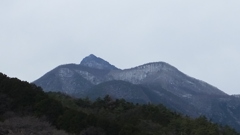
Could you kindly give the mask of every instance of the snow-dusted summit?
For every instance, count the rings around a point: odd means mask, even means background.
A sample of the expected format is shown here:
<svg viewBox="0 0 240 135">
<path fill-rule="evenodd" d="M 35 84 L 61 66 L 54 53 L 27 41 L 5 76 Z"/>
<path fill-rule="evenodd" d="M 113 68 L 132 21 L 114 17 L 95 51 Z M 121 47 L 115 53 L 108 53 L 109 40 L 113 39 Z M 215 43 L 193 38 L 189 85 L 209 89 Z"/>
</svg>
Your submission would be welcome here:
<svg viewBox="0 0 240 135">
<path fill-rule="evenodd" d="M 156 78 L 154 77 L 161 75 L 159 76 L 164 77 L 163 74 L 167 72 L 167 74 L 174 73 L 178 72 L 178 70 L 172 66 L 164 62 L 153 62 L 155 63 L 150 63 L 135 67 L 136 68 L 132 68 L 119 71 L 114 71 L 114 70 L 109 73 L 109 76 L 113 76 L 111 77 L 115 80 L 122 80 L 130 82 L 134 84 L 139 84 L 143 83 L 147 81 L 153 81 L 152 79 Z M 148 80 L 150 76 L 151 80 Z"/>
</svg>

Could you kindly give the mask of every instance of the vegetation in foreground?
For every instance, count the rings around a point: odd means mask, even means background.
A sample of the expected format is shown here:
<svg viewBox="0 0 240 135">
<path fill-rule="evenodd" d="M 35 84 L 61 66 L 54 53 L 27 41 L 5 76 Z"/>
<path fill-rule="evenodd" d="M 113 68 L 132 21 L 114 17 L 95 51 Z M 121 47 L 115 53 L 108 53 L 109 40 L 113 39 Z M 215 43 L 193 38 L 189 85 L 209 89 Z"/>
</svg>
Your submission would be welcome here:
<svg viewBox="0 0 240 135">
<path fill-rule="evenodd" d="M 107 96 L 102 99 L 98 98 L 95 102 L 88 99 L 75 99 L 60 93 L 44 93 L 41 88 L 29 83 L 21 81 L 15 78 L 10 78 L 3 74 L 0 74 L 0 134 L 7 135 L 23 134 L 48 135 L 48 134 L 63 135 L 73 134 L 80 135 L 240 135 L 235 130 L 227 126 L 223 126 L 213 123 L 203 116 L 193 119 L 171 111 L 161 105 L 146 104 L 142 105 L 130 103 L 122 99 L 113 100 L 111 97 Z"/>
</svg>

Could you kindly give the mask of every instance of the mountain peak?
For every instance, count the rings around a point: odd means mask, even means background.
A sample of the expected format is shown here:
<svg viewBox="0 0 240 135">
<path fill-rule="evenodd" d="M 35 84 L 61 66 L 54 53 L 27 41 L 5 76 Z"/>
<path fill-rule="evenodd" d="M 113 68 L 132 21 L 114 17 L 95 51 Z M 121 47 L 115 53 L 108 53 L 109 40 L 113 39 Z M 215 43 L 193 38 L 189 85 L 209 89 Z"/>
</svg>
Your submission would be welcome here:
<svg viewBox="0 0 240 135">
<path fill-rule="evenodd" d="M 99 57 L 95 56 L 94 54 L 90 54 L 90 55 L 86 57 L 81 61 L 80 65 L 86 66 L 92 68 L 100 69 L 111 70 L 116 70 L 119 68 L 117 68 L 113 65 L 112 65 L 108 62 Z"/>
<path fill-rule="evenodd" d="M 96 58 L 98 57 L 93 54 L 91 54 L 88 56 L 86 56 L 92 58 Z"/>
</svg>

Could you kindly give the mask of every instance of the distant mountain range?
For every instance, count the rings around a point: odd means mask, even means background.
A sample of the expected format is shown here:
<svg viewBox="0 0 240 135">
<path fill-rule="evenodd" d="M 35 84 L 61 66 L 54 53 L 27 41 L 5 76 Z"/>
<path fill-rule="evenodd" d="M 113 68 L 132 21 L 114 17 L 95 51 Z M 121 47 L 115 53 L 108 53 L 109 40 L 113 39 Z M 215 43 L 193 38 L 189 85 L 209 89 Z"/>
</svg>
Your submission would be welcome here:
<svg viewBox="0 0 240 135">
<path fill-rule="evenodd" d="M 50 71 L 37 80 L 32 82 L 41 87 L 46 91 L 62 92 L 77 98 L 81 98 L 88 97 L 93 100 L 99 97 L 104 97 L 105 95 L 109 95 L 113 98 L 123 98 L 130 102 L 139 103 L 145 103 L 162 104 L 171 109 L 193 117 L 204 115 L 213 121 L 218 123 L 227 124 L 237 129 L 240 129 L 240 100 L 239 96 L 230 96 L 217 88 L 207 83 L 189 76 L 183 73 L 176 68 L 164 62 L 158 62 L 150 63 L 124 70 L 118 68 L 106 61 L 92 54 L 83 59 L 80 64 L 71 64 L 61 65 Z"/>
</svg>

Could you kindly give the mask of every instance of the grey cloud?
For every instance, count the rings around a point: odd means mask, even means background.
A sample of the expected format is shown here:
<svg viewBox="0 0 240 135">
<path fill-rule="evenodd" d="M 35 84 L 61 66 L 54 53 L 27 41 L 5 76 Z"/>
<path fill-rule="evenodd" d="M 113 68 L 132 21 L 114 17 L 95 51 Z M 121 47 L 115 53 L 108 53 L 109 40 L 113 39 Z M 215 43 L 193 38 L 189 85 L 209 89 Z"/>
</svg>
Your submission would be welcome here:
<svg viewBox="0 0 240 135">
<path fill-rule="evenodd" d="M 83 57 L 92 53 L 107 60 L 113 64 L 120 68 L 128 68 L 153 61 L 164 61 L 171 64 L 187 74 L 194 77 L 208 82 L 228 93 L 238 93 L 240 88 L 237 81 L 240 77 L 238 71 L 239 67 L 240 50 L 239 43 L 240 21 L 238 13 L 240 13 L 240 2 L 236 0 L 230 1 L 226 1 L 212 0 L 214 1 L 200 0 L 195 1 L 189 0 L 180 1 L 172 0 L 164 1 L 154 0 L 150 1 L 140 0 L 125 0 L 117 1 L 109 0 L 99 1 L 95 0 L 91 1 L 65 0 L 17 1 L 1 1 L 0 4 L 0 36 L 1 56 L 0 60 L 1 64 L 0 71 L 12 76 L 29 81 L 33 81 L 56 66 L 65 63 L 79 63 Z"/>
</svg>

